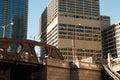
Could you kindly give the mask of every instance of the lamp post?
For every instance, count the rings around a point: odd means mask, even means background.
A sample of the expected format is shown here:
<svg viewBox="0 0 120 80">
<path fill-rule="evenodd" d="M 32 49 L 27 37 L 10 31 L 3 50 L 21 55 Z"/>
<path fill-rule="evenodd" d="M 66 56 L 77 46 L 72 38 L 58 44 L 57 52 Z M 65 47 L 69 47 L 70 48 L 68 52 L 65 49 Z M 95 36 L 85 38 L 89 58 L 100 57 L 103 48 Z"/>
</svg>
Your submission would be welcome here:
<svg viewBox="0 0 120 80">
<path fill-rule="evenodd" d="M 75 62 L 75 28 L 74 26 L 73 33 L 72 45 L 73 57 L 73 65 Z"/>
<path fill-rule="evenodd" d="M 73 34 L 74 32 L 73 36 L 74 36 L 72 41 L 72 45 L 73 57 L 73 65 L 75 62 L 75 38 L 76 40 L 75 35 L 76 37 L 75 33 L 76 31 L 74 26 L 74 29 Z M 79 27 L 81 24 L 78 24 Z"/>
<path fill-rule="evenodd" d="M 8 26 L 10 25 L 14 25 L 14 23 L 12 22 L 7 25 L 4 25 L 3 28 L 3 38 L 7 37 L 6 36 L 6 31 Z"/>
</svg>

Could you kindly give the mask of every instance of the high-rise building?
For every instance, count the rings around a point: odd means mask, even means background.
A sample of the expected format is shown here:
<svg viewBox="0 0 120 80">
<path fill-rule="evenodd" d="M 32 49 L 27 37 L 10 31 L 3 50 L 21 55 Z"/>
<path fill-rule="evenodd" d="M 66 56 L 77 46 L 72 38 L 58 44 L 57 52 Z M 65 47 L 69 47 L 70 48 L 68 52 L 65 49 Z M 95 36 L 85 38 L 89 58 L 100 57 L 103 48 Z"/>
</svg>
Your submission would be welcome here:
<svg viewBox="0 0 120 80">
<path fill-rule="evenodd" d="M 23 38 L 21 39 L 27 38 L 27 25 L 28 9 L 28 0 L 0 0 L 0 27 L 1 25 L 0 30 L 0 37 L 4 36 L 3 35 L 3 31 L 2 26 L 7 25 L 6 37 L 9 38 Z M 15 24 L 12 26 L 7 24 L 11 23 L 11 21 Z"/>
<path fill-rule="evenodd" d="M 120 31 L 120 21 L 118 22 L 117 22 L 114 24 L 110 26 L 107 26 L 107 27 L 103 29 L 102 33 L 103 39 L 103 53 L 105 56 L 106 58 L 107 56 L 107 54 L 110 53 L 112 54 L 113 58 L 115 58 L 119 56 L 120 58 L 120 39 L 119 35 Z"/>
<path fill-rule="evenodd" d="M 41 16 L 41 28 L 40 26 L 41 41 L 50 45 L 56 46 L 60 51 L 63 56 L 64 56 L 65 60 L 70 61 L 74 60 L 76 56 L 77 56 L 79 60 L 85 58 L 93 56 L 96 56 L 100 58 L 102 57 L 101 31 L 101 23 L 106 22 L 104 21 L 101 22 L 101 20 L 99 8 L 99 0 L 51 0 Z M 109 21 L 107 21 L 106 24 L 109 24 Z M 103 24 L 102 27 L 104 27 Z"/>
</svg>

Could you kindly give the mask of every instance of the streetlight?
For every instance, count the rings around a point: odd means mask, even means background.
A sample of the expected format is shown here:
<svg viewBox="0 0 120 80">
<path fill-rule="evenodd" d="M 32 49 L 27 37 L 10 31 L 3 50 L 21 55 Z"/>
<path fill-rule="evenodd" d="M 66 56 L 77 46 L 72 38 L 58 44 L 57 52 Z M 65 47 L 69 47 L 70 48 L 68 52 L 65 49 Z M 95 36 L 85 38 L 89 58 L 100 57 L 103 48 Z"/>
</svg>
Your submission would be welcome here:
<svg viewBox="0 0 120 80">
<path fill-rule="evenodd" d="M 11 25 L 11 26 L 15 24 L 12 22 L 7 25 L 4 25 L 3 28 L 3 38 L 7 37 L 6 36 L 6 31 L 8 26 Z"/>
</svg>

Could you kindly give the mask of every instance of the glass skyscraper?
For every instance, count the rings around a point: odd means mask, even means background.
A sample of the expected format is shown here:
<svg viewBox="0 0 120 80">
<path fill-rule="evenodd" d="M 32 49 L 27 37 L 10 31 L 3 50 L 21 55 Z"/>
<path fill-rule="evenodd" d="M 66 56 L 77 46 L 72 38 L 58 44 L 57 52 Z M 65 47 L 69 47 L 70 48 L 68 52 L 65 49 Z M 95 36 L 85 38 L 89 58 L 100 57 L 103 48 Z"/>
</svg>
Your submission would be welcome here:
<svg viewBox="0 0 120 80">
<path fill-rule="evenodd" d="M 28 0 L 0 0 L 0 37 L 4 36 L 3 35 L 3 28 L 1 28 L 5 25 L 7 25 L 7 26 L 6 37 L 9 38 L 16 38 L 23 39 L 27 38 L 27 25 L 28 9 Z M 12 22 L 15 24 L 12 26 L 8 25 L 10 23 Z"/>
</svg>

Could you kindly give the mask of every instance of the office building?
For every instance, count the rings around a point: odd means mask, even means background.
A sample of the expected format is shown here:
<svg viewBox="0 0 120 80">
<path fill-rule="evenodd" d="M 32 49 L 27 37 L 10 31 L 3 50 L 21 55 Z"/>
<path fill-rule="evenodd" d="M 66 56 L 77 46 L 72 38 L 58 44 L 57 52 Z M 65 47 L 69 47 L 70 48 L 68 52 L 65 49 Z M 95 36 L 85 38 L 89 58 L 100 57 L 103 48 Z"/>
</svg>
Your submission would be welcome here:
<svg viewBox="0 0 120 80">
<path fill-rule="evenodd" d="M 114 59 L 115 58 L 119 56 L 120 56 L 120 36 L 119 38 L 120 34 L 119 35 L 120 31 L 120 21 L 119 21 L 114 24 L 110 26 L 104 28 L 102 32 L 103 40 L 103 53 L 105 56 L 106 59 L 108 53 L 111 53 Z"/>
<path fill-rule="evenodd" d="M 0 32 L 0 37 L 4 36 L 3 35 L 3 31 L 2 26 L 6 25 L 7 27 L 6 37 L 9 38 L 18 38 L 23 39 L 27 38 L 27 25 L 28 9 L 28 0 L 0 0 L 0 27 L 1 25 Z M 8 24 L 10 23 L 12 22 L 15 24 L 12 26 Z"/>
<path fill-rule="evenodd" d="M 41 41 L 50 45 L 52 45 L 58 48 L 63 56 L 64 56 L 64 59 L 68 61 L 73 61 L 75 58 L 77 56 L 79 60 L 89 57 L 93 56 L 96 57 L 96 54 L 100 59 L 102 56 L 101 31 L 101 23 L 105 23 L 105 21 L 101 21 L 99 5 L 99 0 L 51 0 L 49 3 L 41 16 L 41 24 L 40 31 Z M 106 22 L 106 24 L 104 25 L 106 25 L 110 22 Z M 103 27 L 105 26 L 103 25 L 102 25 Z"/>
</svg>

